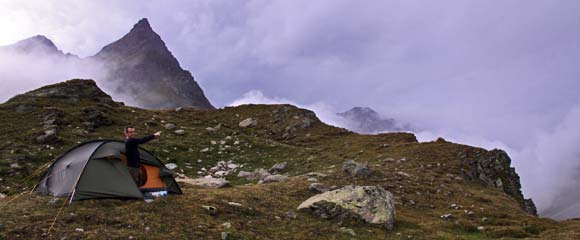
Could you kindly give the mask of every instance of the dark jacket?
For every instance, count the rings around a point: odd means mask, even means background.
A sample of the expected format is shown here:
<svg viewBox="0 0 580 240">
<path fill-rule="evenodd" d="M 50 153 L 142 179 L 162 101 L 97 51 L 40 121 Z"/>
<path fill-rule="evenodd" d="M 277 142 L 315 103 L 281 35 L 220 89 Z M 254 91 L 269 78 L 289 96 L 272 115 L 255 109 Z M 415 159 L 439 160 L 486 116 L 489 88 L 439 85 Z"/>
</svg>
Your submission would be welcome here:
<svg viewBox="0 0 580 240">
<path fill-rule="evenodd" d="M 127 159 L 127 166 L 132 167 L 140 167 L 140 158 L 138 146 L 139 144 L 143 144 L 155 138 L 154 134 L 143 138 L 130 138 L 125 141 L 125 151 Z"/>
</svg>

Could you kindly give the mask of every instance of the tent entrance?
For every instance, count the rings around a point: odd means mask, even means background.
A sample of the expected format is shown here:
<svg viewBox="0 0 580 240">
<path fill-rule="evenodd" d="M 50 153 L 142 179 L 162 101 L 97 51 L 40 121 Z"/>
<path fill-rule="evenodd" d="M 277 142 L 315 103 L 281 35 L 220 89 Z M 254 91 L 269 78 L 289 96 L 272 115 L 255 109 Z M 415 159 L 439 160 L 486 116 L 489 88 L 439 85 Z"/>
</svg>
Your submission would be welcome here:
<svg viewBox="0 0 580 240">
<path fill-rule="evenodd" d="M 141 163 L 141 171 L 142 177 L 146 180 L 145 184 L 139 187 L 142 190 L 156 190 L 163 189 L 167 188 L 167 186 L 163 180 L 161 179 L 160 171 L 161 169 L 159 167 L 144 163 Z M 121 153 L 120 159 L 124 164 L 125 166 L 127 163 L 127 159 L 125 154 Z"/>
</svg>

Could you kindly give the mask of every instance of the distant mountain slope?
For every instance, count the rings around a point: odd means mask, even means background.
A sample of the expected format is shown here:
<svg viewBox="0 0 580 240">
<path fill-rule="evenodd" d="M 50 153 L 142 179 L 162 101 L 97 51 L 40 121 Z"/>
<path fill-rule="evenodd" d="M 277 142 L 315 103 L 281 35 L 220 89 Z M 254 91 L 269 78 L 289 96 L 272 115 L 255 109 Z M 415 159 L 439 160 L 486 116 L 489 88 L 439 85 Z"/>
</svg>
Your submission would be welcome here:
<svg viewBox="0 0 580 240">
<path fill-rule="evenodd" d="M 389 118 L 384 118 L 380 116 L 377 112 L 372 109 L 368 107 L 354 107 L 346 112 L 338 113 L 337 114 L 343 121 L 344 127 L 350 130 L 358 133 L 369 134 L 374 134 L 384 132 L 406 131 L 410 131 L 411 129 L 409 125 L 403 125 L 395 121 L 395 119 Z"/>
</svg>

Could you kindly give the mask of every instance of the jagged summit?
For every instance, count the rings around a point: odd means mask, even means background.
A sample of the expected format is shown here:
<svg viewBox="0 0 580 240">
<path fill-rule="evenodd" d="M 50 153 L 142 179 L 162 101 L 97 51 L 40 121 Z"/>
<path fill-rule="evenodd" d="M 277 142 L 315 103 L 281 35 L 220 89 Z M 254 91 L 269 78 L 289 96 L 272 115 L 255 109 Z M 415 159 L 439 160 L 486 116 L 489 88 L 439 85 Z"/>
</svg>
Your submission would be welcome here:
<svg viewBox="0 0 580 240">
<path fill-rule="evenodd" d="M 112 55 L 135 56 L 141 54 L 142 52 L 157 51 L 159 55 L 164 57 L 164 60 L 169 60 L 173 63 L 178 64 L 176 59 L 171 54 L 158 34 L 154 32 L 146 18 L 144 18 L 137 22 L 129 32 L 120 39 L 103 47 L 101 51 L 97 53 L 94 57 L 99 58 L 106 58 Z"/>
<path fill-rule="evenodd" d="M 115 86 L 118 93 L 132 97 L 138 106 L 146 108 L 172 108 L 183 106 L 205 109 L 214 109 L 189 71 L 182 69 L 178 61 L 169 50 L 159 35 L 153 31 L 147 19 L 144 18 L 134 25 L 128 33 L 118 40 L 106 46 L 92 58 L 103 63 L 108 71 L 104 80 L 109 84 Z"/>
</svg>

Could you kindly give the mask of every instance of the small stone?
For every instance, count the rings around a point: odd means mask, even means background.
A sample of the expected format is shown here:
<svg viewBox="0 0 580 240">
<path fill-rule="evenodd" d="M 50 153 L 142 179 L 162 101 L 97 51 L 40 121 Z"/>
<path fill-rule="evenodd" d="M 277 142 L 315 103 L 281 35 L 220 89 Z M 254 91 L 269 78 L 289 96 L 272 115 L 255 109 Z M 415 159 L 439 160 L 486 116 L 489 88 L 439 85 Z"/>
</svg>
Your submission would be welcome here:
<svg viewBox="0 0 580 240">
<path fill-rule="evenodd" d="M 483 226 L 478 226 L 477 229 L 479 231 L 484 231 L 487 229 Z"/>
<path fill-rule="evenodd" d="M 146 232 L 147 231 L 150 231 L 150 227 L 145 227 Z"/>
<path fill-rule="evenodd" d="M 323 193 L 329 191 L 328 187 L 321 183 L 313 183 L 309 186 L 309 190 L 315 192 L 319 193 Z"/>
<path fill-rule="evenodd" d="M 165 167 L 169 169 L 169 170 L 173 170 L 177 168 L 178 166 L 177 164 L 173 163 L 169 163 L 165 164 Z"/>
<path fill-rule="evenodd" d="M 287 217 L 291 219 L 295 219 L 297 216 L 297 214 L 293 211 L 288 211 L 286 214 Z"/>
<path fill-rule="evenodd" d="M 185 134 L 185 130 L 181 129 L 177 130 L 173 132 L 178 135 L 181 135 Z"/>
<path fill-rule="evenodd" d="M 181 107 L 177 107 L 175 110 L 175 112 L 179 112 L 184 109 Z"/>
<path fill-rule="evenodd" d="M 84 229 L 82 228 L 75 228 L 75 231 L 80 232 L 84 232 Z"/>
<path fill-rule="evenodd" d="M 239 123 L 239 127 L 243 128 L 252 127 L 257 125 L 257 120 L 255 120 L 251 118 L 247 118 L 245 119 Z"/>
<path fill-rule="evenodd" d="M 242 204 L 241 203 L 233 202 L 228 202 L 228 205 L 238 207 L 242 207 Z"/>
<path fill-rule="evenodd" d="M 3 199 L 7 197 L 7 195 L 2 193 L 0 193 L 0 199 Z"/>
<path fill-rule="evenodd" d="M 21 168 L 21 166 L 17 163 L 12 163 L 11 165 L 10 163 L 10 168 L 16 168 L 14 169 Z"/>
<path fill-rule="evenodd" d="M 282 171 L 287 168 L 288 164 L 287 162 L 280 162 L 282 163 L 277 163 L 270 168 L 269 172 L 272 173 L 277 173 Z"/>
<path fill-rule="evenodd" d="M 164 128 L 168 130 L 171 130 L 176 128 L 176 125 L 174 124 L 168 123 L 164 125 Z"/>
<path fill-rule="evenodd" d="M 307 181 L 310 182 L 318 182 L 318 179 L 316 178 L 308 178 Z"/>
<path fill-rule="evenodd" d="M 206 210 L 210 215 L 214 215 L 217 214 L 217 208 L 213 206 L 206 205 L 202 205 L 202 208 Z"/>
<path fill-rule="evenodd" d="M 353 237 L 357 235 L 356 234 L 352 229 L 344 227 L 342 227 L 338 230 L 340 230 L 340 232 L 353 236 Z"/>
<path fill-rule="evenodd" d="M 209 150 L 209 148 L 205 148 L 201 150 L 199 151 L 203 153 L 210 151 Z"/>
<path fill-rule="evenodd" d="M 230 222 L 226 222 L 221 225 L 223 226 L 227 229 L 231 228 L 231 226 L 232 226 Z"/>
<path fill-rule="evenodd" d="M 262 178 L 263 183 L 277 182 L 281 182 L 286 180 L 289 177 L 285 175 L 275 174 L 277 175 L 272 175 L 268 176 L 263 179 Z"/>
<path fill-rule="evenodd" d="M 452 218 L 452 214 L 443 214 L 445 215 L 441 215 L 440 218 L 444 220 L 448 220 Z"/>
<path fill-rule="evenodd" d="M 362 164 L 354 161 L 355 160 L 348 160 L 343 163 L 343 172 L 348 175 L 356 177 L 368 177 L 371 173 L 371 171 L 366 164 Z"/>
<path fill-rule="evenodd" d="M 221 239 L 224 240 L 230 239 L 230 235 L 232 235 L 228 232 L 221 232 Z"/>
</svg>

